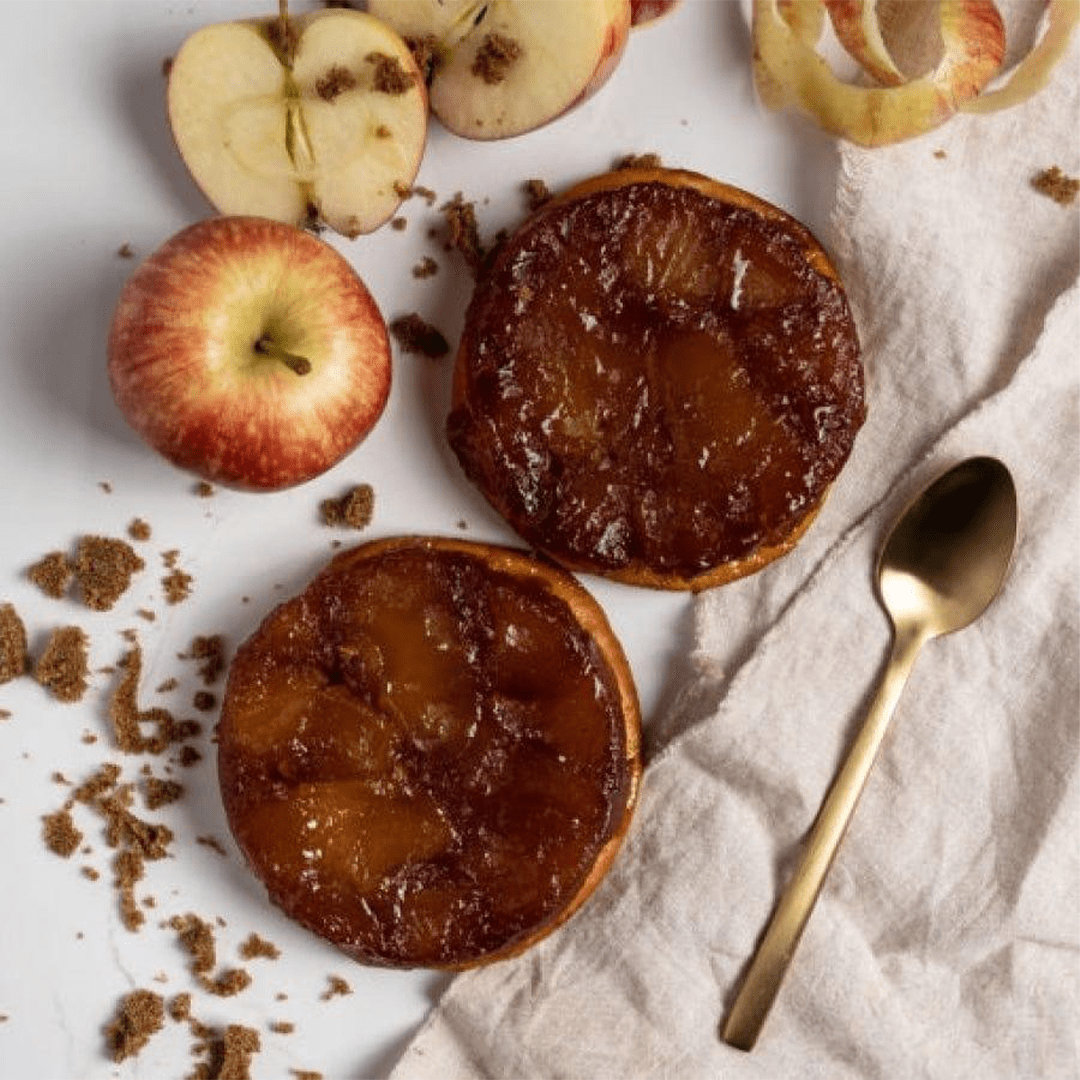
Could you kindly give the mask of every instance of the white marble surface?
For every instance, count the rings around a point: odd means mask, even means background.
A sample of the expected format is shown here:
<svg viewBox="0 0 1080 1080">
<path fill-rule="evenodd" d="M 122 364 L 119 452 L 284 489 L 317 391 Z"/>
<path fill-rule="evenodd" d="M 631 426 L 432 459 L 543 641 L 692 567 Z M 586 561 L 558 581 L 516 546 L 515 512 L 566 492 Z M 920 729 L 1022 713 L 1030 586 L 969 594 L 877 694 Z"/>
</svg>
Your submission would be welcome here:
<svg viewBox="0 0 1080 1080">
<path fill-rule="evenodd" d="M 0 602 L 13 602 L 27 626 L 34 655 L 57 625 L 79 624 L 91 639 L 92 689 L 79 704 L 60 705 L 28 678 L 0 687 L 0 831 L 4 853 L 0 916 L 0 1078 L 181 1077 L 188 1069 L 189 1032 L 170 1022 L 138 1058 L 117 1067 L 105 1058 L 101 1029 L 120 995 L 138 986 L 170 995 L 194 988 L 183 957 L 162 919 L 189 911 L 227 922 L 218 932 L 219 963 L 236 964 L 239 941 L 255 930 L 282 948 L 282 959 L 251 961 L 252 987 L 231 1000 L 196 995 L 196 1015 L 209 1024 L 245 1023 L 261 1029 L 263 1045 L 253 1075 L 286 1077 L 290 1068 L 318 1069 L 328 1077 L 383 1077 L 447 980 L 441 974 L 360 968 L 274 911 L 229 842 L 216 786 L 213 748 L 183 777 L 189 796 L 155 815 L 178 834 L 171 859 L 151 864 L 137 894 L 157 899 L 141 934 L 120 925 L 108 850 L 96 823 L 85 813 L 78 819 L 93 853 L 62 860 L 43 849 L 40 818 L 65 800 L 54 770 L 77 781 L 114 755 L 108 744 L 106 708 L 116 678 L 95 670 L 116 662 L 126 646 L 119 631 L 136 628 L 145 654 L 142 704 L 165 703 L 184 716 L 198 685 L 192 666 L 175 659 L 197 633 L 222 633 L 235 646 L 279 599 L 297 590 L 330 553 L 332 534 L 317 521 L 318 501 L 362 480 L 375 485 L 377 506 L 370 537 L 405 532 L 449 533 L 509 542 L 514 538 L 463 478 L 442 439 L 450 366 L 395 355 L 394 387 L 386 414 L 368 441 L 330 473 L 292 492 L 257 496 L 221 491 L 208 500 L 194 495 L 194 481 L 157 457 L 129 431 L 112 401 L 105 373 L 104 340 L 117 291 L 136 263 L 116 255 L 123 243 L 143 257 L 181 227 L 210 213 L 175 152 L 165 121 L 162 64 L 188 33 L 207 22 L 260 13 L 277 5 L 46 0 L 3 3 L 1 122 L 4 212 L 0 218 Z M 633 33 L 622 64 L 604 90 L 571 115 L 519 139 L 487 145 L 463 142 L 433 124 L 419 181 L 446 199 L 459 190 L 475 201 L 486 235 L 520 219 L 523 180 L 541 176 L 554 188 L 606 168 L 622 153 L 656 151 L 667 164 L 694 168 L 749 189 L 790 209 L 823 236 L 836 162 L 832 143 L 800 123 L 762 114 L 753 97 L 745 23 L 738 2 L 686 0 L 673 16 Z M 439 252 L 440 274 L 417 282 L 409 269 L 431 250 L 435 212 L 417 199 L 405 204 L 409 228 L 336 244 L 364 277 L 387 318 L 417 309 L 455 338 L 471 284 L 460 262 Z M 646 724 L 655 723 L 684 672 L 693 603 L 687 596 L 649 593 L 588 579 L 625 646 L 639 686 Z M 120 536 L 136 515 L 152 524 L 153 538 L 141 547 L 148 567 L 111 613 L 95 613 L 73 601 L 47 600 L 25 577 L 25 569 L 47 551 L 70 548 L 84 532 Z M 185 604 L 166 606 L 160 584 L 167 549 L 176 549 L 196 588 Z M 346 977 L 354 993 L 327 1003 L 318 1000 L 332 972 Z M 194 840 L 209 833 L 228 847 L 226 860 Z M 173 695 L 155 695 L 155 686 L 172 675 L 182 680 Z M 268 1033 L 275 1018 L 297 1024 L 293 1036 Z M 128 759 L 124 776 L 136 778 L 141 760 Z M 101 871 L 96 883 L 79 873 L 84 864 Z M 157 612 L 153 623 L 136 616 L 138 607 Z"/>
</svg>

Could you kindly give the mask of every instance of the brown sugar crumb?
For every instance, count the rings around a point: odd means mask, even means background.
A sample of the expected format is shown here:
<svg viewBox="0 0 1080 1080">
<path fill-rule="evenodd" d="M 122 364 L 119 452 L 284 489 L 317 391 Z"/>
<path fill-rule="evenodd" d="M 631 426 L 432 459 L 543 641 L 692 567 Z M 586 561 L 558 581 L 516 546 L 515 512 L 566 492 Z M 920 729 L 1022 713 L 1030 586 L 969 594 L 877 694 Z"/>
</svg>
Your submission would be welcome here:
<svg viewBox="0 0 1080 1080">
<path fill-rule="evenodd" d="M 167 693 L 176 689 L 179 684 L 178 680 L 174 677 L 169 677 L 157 686 L 156 691 L 158 693 Z"/>
<path fill-rule="evenodd" d="M 120 766 L 113 763 L 106 763 L 75 789 L 72 795 L 72 800 L 89 805 L 94 804 L 100 797 L 109 792 L 115 787 L 121 773 Z"/>
<path fill-rule="evenodd" d="M 447 230 L 447 250 L 459 250 L 473 274 L 478 277 L 483 271 L 487 257 L 479 238 L 479 232 L 474 203 L 465 201 L 461 192 L 457 192 L 453 198 L 440 207 Z"/>
<path fill-rule="evenodd" d="M 374 133 L 377 138 L 383 139 L 387 139 L 391 137 L 392 133 L 390 128 L 384 124 L 379 124 L 375 129 Z"/>
<path fill-rule="evenodd" d="M 341 65 L 335 64 L 322 76 L 316 82 L 315 89 L 320 98 L 328 102 L 332 101 L 342 93 L 353 88 L 357 85 L 357 79 L 348 69 Z"/>
<path fill-rule="evenodd" d="M 81 871 L 82 875 L 92 881 L 98 881 L 101 875 L 98 870 L 91 866 L 82 866 Z"/>
<path fill-rule="evenodd" d="M 472 74 L 482 79 L 487 85 L 496 85 L 504 81 L 508 72 L 523 53 L 521 45 L 516 41 L 504 35 L 496 33 L 488 33 L 483 39 L 470 69 Z"/>
<path fill-rule="evenodd" d="M 200 481 L 195 485 L 194 492 L 199 498 L 208 498 L 214 496 L 215 490 L 211 483 L 205 481 Z"/>
<path fill-rule="evenodd" d="M 191 972 L 195 975 L 203 990 L 216 996 L 227 997 L 240 993 L 251 984 L 251 976 L 242 969 L 228 969 L 211 979 L 209 975 L 216 963 L 216 945 L 211 924 L 189 912 L 183 916 L 174 916 L 166 925 L 177 932 L 181 946 L 189 955 Z"/>
<path fill-rule="evenodd" d="M 84 603 L 93 610 L 103 611 L 110 610 L 127 589 L 134 574 L 144 568 L 145 563 L 125 541 L 99 536 L 84 536 L 78 542 L 73 567 L 76 581 L 81 591 Z"/>
<path fill-rule="evenodd" d="M 100 481 L 98 485 L 103 492 L 110 495 L 113 491 L 113 487 L 111 483 L 107 481 Z"/>
<path fill-rule="evenodd" d="M 152 533 L 151 526 L 144 520 L 140 518 L 135 518 L 129 524 L 127 530 L 128 535 L 133 539 L 140 542 L 150 540 Z"/>
<path fill-rule="evenodd" d="M 115 1018 L 105 1026 L 104 1032 L 111 1060 L 118 1063 L 137 1055 L 148 1042 L 150 1038 L 164 1026 L 164 1003 L 161 996 L 149 990 L 140 989 L 127 994 L 122 998 Z"/>
<path fill-rule="evenodd" d="M 168 1010 L 168 1014 L 171 1019 L 176 1022 L 182 1022 L 190 1019 L 191 1015 L 192 995 L 186 991 L 175 995 L 169 1003 Z"/>
<path fill-rule="evenodd" d="M 394 231 L 403 231 L 407 228 L 408 222 L 406 218 L 399 216 L 392 218 L 390 225 Z"/>
<path fill-rule="evenodd" d="M 192 640 L 187 653 L 178 654 L 179 659 L 200 661 L 198 672 L 205 685 L 209 686 L 214 684 L 225 670 L 226 658 L 224 640 L 221 635 L 199 635 Z"/>
<path fill-rule="evenodd" d="M 81 738 L 81 742 L 86 745 L 93 745 L 98 741 L 98 737 L 93 732 L 84 732 Z"/>
<path fill-rule="evenodd" d="M 180 557 L 180 553 L 178 549 L 170 549 L 161 553 L 162 561 L 167 569 L 171 569 L 176 566 Z"/>
<path fill-rule="evenodd" d="M 946 158 L 947 154 L 944 149 L 938 148 L 933 153 L 933 157 L 936 159 L 942 160 Z"/>
<path fill-rule="evenodd" d="M 196 838 L 196 842 L 211 849 L 221 856 L 227 858 L 227 852 L 223 845 L 214 836 L 200 836 Z"/>
<path fill-rule="evenodd" d="M 215 996 L 222 997 L 230 997 L 240 993 L 250 985 L 252 980 L 250 975 L 244 969 L 230 969 L 212 979 L 206 978 L 200 980 L 200 984 L 205 991 Z"/>
<path fill-rule="evenodd" d="M 0 606 L 0 685 L 25 674 L 29 666 L 28 643 L 24 625 L 13 604 L 3 602 Z"/>
<path fill-rule="evenodd" d="M 126 259 L 134 258 L 135 252 L 131 244 L 127 242 L 125 242 L 118 248 L 116 253 L 118 257 Z"/>
<path fill-rule="evenodd" d="M 526 181 L 523 186 L 528 208 L 530 212 L 538 209 L 552 199 L 552 193 L 546 183 L 542 180 L 534 178 Z"/>
<path fill-rule="evenodd" d="M 260 1038 L 257 1030 L 242 1025 L 228 1025 L 220 1042 L 210 1046 L 209 1080 L 252 1080 L 250 1071 L 252 1058 L 261 1048 Z"/>
<path fill-rule="evenodd" d="M 54 630 L 34 670 L 34 678 L 60 701 L 70 703 L 79 701 L 87 689 L 89 672 L 86 634 L 78 627 L 70 626 Z"/>
<path fill-rule="evenodd" d="M 55 854 L 68 859 L 78 848 L 84 836 L 76 827 L 68 809 L 62 809 L 50 814 L 43 816 L 43 837 L 46 847 Z"/>
<path fill-rule="evenodd" d="M 448 354 L 450 345 L 442 333 L 415 312 L 395 319 L 391 323 L 389 329 L 403 351 L 408 354 L 424 356 L 433 359 L 437 359 Z"/>
<path fill-rule="evenodd" d="M 137 932 L 145 921 L 145 917 L 137 904 L 134 891 L 135 886 L 145 876 L 145 861 L 140 853 L 130 849 L 119 851 L 114 859 L 114 885 L 118 893 L 121 922 L 128 931 Z"/>
<path fill-rule="evenodd" d="M 191 746 L 183 746 L 178 754 L 176 760 L 179 765 L 186 768 L 195 765 L 198 761 L 202 760 L 202 755 L 197 749 Z"/>
<path fill-rule="evenodd" d="M 404 40 L 425 80 L 429 82 L 436 68 L 441 60 L 441 48 L 438 38 L 433 35 L 426 35 L 422 37 L 405 37 Z"/>
<path fill-rule="evenodd" d="M 270 1031 L 276 1034 L 291 1034 L 295 1032 L 295 1024 L 287 1021 L 271 1021 L 268 1026 Z"/>
<path fill-rule="evenodd" d="M 212 711 L 216 705 L 217 701 L 215 695 L 206 691 L 199 691 L 195 693 L 193 700 L 193 705 L 198 711 L 207 712 Z"/>
<path fill-rule="evenodd" d="M 109 712 L 118 749 L 126 753 L 164 753 L 170 746 L 181 743 L 199 734 L 201 727 L 195 720 L 178 720 L 166 709 L 159 707 L 142 710 L 138 707 L 137 694 L 142 665 L 142 650 L 137 644 L 121 658 L 120 664 L 123 674 L 110 702 Z M 142 724 L 151 724 L 154 730 L 152 735 L 143 734 Z"/>
<path fill-rule="evenodd" d="M 118 849 L 113 863 L 114 883 L 118 896 L 121 920 L 126 929 L 135 933 L 146 919 L 135 900 L 134 887 L 145 875 L 145 862 L 164 858 L 174 838 L 170 829 L 164 825 L 145 821 L 135 816 L 129 809 L 132 797 L 130 784 L 114 786 L 107 794 L 99 794 L 102 785 L 119 774 L 118 766 L 108 765 L 75 792 L 75 798 L 87 801 L 82 791 L 89 788 L 95 792 L 91 805 L 106 822 L 105 840 L 109 846 Z M 144 901 L 147 907 L 154 904 Z"/>
<path fill-rule="evenodd" d="M 374 507 L 374 491 L 370 484 L 360 484 L 355 486 L 342 497 L 335 499 L 326 499 L 320 502 L 320 511 L 324 525 L 334 527 L 349 527 L 357 529 L 366 528 L 372 520 Z"/>
<path fill-rule="evenodd" d="M 425 279 L 434 276 L 438 271 L 439 265 L 433 257 L 426 256 L 416 265 L 412 269 L 412 277 L 419 279 Z"/>
<path fill-rule="evenodd" d="M 181 603 L 189 597 L 194 579 L 191 575 L 179 569 L 174 569 L 162 579 L 162 584 L 166 601 L 170 605 Z"/>
<path fill-rule="evenodd" d="M 252 932 L 239 948 L 241 958 L 247 960 L 258 958 L 276 959 L 280 958 L 280 951 L 276 945 Z"/>
<path fill-rule="evenodd" d="M 136 610 L 137 617 L 138 616 L 146 621 L 152 622 L 156 620 L 156 614 L 152 610 L 144 608 L 140 608 Z"/>
<path fill-rule="evenodd" d="M 1072 205 L 1080 191 L 1080 179 L 1067 176 L 1058 166 L 1054 165 L 1035 174 L 1031 180 L 1031 186 L 1039 193 L 1045 195 L 1062 206 Z"/>
<path fill-rule="evenodd" d="M 297 1080 L 323 1080 L 323 1073 L 315 1071 L 296 1069 L 290 1069 L 291 1075 Z"/>
<path fill-rule="evenodd" d="M 213 969 L 216 963 L 216 946 L 211 925 L 194 914 L 189 913 L 182 916 L 173 916 L 166 925 L 176 931 L 181 946 L 187 953 L 190 959 L 190 970 L 197 976 L 204 976 Z"/>
<path fill-rule="evenodd" d="M 106 841 L 110 847 L 115 847 L 136 852 L 148 860 L 155 861 L 166 857 L 168 849 L 174 838 L 172 831 L 165 824 L 148 822 L 139 818 L 128 809 L 130 790 L 126 785 L 115 794 L 99 801 L 98 808 L 106 822 Z"/>
<path fill-rule="evenodd" d="M 437 199 L 437 195 L 435 191 L 422 185 L 413 185 L 409 192 L 410 196 L 414 195 L 423 199 L 428 206 L 432 206 Z"/>
<path fill-rule="evenodd" d="M 320 1001 L 329 1001 L 335 997 L 351 995 L 352 991 L 351 987 L 345 979 L 336 975 L 328 976 L 328 989 L 323 992 L 320 996 Z"/>
<path fill-rule="evenodd" d="M 27 569 L 27 578 L 49 597 L 59 599 L 64 596 L 74 577 L 74 571 L 64 552 L 56 551 L 46 555 Z"/>
<path fill-rule="evenodd" d="M 178 782 L 151 776 L 144 783 L 144 801 L 148 809 L 154 811 L 179 800 L 184 795 L 184 787 Z"/>
<path fill-rule="evenodd" d="M 404 68 L 396 57 L 377 52 L 373 52 L 366 55 L 365 60 L 374 65 L 373 89 L 377 92 L 395 96 L 401 95 L 407 92 L 414 86 L 415 76 Z"/>
<path fill-rule="evenodd" d="M 661 167 L 662 163 L 660 156 L 653 152 L 638 154 L 634 153 L 618 158 L 613 164 L 613 169 L 617 170 L 657 168 Z"/>
<path fill-rule="evenodd" d="M 10 719 L 12 714 L 8 710 L 0 708 L 0 721 L 5 721 Z"/>
</svg>

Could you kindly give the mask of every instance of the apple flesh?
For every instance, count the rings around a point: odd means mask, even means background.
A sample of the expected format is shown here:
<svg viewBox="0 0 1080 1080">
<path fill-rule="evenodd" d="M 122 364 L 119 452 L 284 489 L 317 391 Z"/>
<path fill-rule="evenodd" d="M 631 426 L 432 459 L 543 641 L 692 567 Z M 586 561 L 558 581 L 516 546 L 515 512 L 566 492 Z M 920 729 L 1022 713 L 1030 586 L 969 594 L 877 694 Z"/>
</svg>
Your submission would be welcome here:
<svg viewBox="0 0 1080 1080">
<path fill-rule="evenodd" d="M 393 26 L 406 40 L 420 47 L 431 61 L 428 73 L 430 108 L 448 130 L 468 138 L 486 140 L 509 137 L 538 128 L 560 116 L 596 92 L 615 70 L 624 50 L 631 23 L 631 0 L 445 0 L 369 0 L 368 11 Z"/>
<path fill-rule="evenodd" d="M 376 302 L 348 262 L 323 241 L 293 226 L 255 217 L 216 217 L 188 227 L 169 240 L 136 269 L 121 291 L 108 338 L 108 370 L 114 396 L 124 417 L 147 442 L 177 466 L 218 484 L 254 491 L 272 491 L 302 483 L 325 471 L 356 447 L 376 423 L 386 404 L 392 373 L 387 329 Z"/>
<path fill-rule="evenodd" d="M 425 85 L 409 48 L 390 27 L 366 13 L 337 8 L 298 17 L 212 24 L 197 31 L 183 43 L 170 68 L 167 96 L 168 118 L 178 149 L 196 183 L 221 214 L 262 216 L 294 225 L 325 225 L 349 238 L 372 231 L 391 217 L 417 175 L 425 144 L 428 109 Z"/>
</svg>

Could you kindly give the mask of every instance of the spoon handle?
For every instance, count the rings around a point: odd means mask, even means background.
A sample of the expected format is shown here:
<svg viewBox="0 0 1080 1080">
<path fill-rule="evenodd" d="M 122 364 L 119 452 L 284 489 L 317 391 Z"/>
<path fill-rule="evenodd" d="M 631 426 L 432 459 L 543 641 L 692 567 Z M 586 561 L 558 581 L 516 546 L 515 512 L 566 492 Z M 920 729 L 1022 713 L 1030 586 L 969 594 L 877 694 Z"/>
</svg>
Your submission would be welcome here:
<svg viewBox="0 0 1080 1080">
<path fill-rule="evenodd" d="M 861 727 L 827 795 L 807 839 L 802 858 L 776 906 L 722 1030 L 723 1041 L 748 1052 L 755 1045 L 842 840 L 874 762 L 897 703 L 926 635 L 917 628 L 908 627 L 895 632 L 891 653 L 876 694 Z"/>
</svg>

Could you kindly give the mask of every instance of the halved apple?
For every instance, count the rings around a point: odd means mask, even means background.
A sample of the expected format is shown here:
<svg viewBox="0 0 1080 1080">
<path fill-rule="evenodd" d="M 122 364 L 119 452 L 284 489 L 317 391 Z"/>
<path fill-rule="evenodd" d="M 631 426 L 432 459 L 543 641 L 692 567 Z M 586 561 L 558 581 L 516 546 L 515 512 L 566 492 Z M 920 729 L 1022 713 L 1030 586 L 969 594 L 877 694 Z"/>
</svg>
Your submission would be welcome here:
<svg viewBox="0 0 1080 1080">
<path fill-rule="evenodd" d="M 369 0 L 368 11 L 391 25 L 427 59 L 431 110 L 450 131 L 468 138 L 490 140 L 521 134 L 555 119 L 599 89 L 615 69 L 623 51 L 631 23 L 631 0 L 445 0 Z"/>
<path fill-rule="evenodd" d="M 214 24 L 202 28 L 184 41 L 171 66 L 168 85 L 168 116 L 177 146 L 195 181 L 218 210 L 224 214 L 260 216 L 295 225 L 326 225 L 349 238 L 372 231 L 392 216 L 419 169 L 426 137 L 427 97 L 423 79 L 408 47 L 393 29 L 367 13 L 336 8 L 291 18 L 283 11 L 279 18 Z"/>
</svg>

